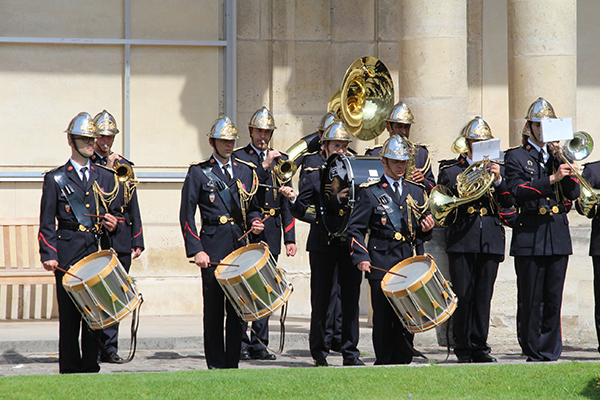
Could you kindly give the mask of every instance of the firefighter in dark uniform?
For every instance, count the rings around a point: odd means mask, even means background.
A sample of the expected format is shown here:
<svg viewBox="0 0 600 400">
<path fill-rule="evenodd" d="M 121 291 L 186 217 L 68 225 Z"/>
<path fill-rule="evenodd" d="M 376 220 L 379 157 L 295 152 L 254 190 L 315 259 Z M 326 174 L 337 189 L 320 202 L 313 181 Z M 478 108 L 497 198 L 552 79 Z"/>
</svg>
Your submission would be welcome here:
<svg viewBox="0 0 600 400">
<path fill-rule="evenodd" d="M 264 222 L 265 228 L 259 236 L 253 235 L 251 242 L 255 243 L 263 241 L 268 245 L 271 253 L 277 262 L 281 249 L 281 241 L 283 235 L 286 257 L 295 256 L 297 249 L 295 242 L 295 218 L 291 215 L 289 201 L 274 188 L 286 184 L 291 187 L 290 182 L 284 183 L 273 167 L 277 164 L 278 159 L 287 160 L 287 155 L 273 149 L 269 149 L 269 143 L 276 128 L 272 114 L 265 106 L 254 113 L 248 125 L 251 142 L 247 146 L 235 150 L 233 156 L 256 166 L 255 170 L 259 178 L 260 183 L 267 186 L 260 186 L 255 196 L 256 202 L 260 205 L 263 218 L 269 215 L 268 219 Z M 255 359 L 270 360 L 275 360 L 276 356 L 268 352 L 267 348 L 269 341 L 269 316 L 252 322 L 250 339 L 247 334 L 247 323 L 243 325 L 241 360 Z"/>
<path fill-rule="evenodd" d="M 232 305 L 226 298 L 215 277 L 215 265 L 234 250 L 246 244 L 245 240 L 239 241 L 246 231 L 246 222 L 256 218 L 252 223 L 252 233 L 259 234 L 265 226 L 260 222 L 260 213 L 251 210 L 251 195 L 255 192 L 258 179 L 250 167 L 243 162 L 231 156 L 238 136 L 238 130 L 228 117 L 222 116 L 214 122 L 209 134 L 209 143 L 213 150 L 212 156 L 206 161 L 191 165 L 183 185 L 180 212 L 180 224 L 184 239 L 186 255 L 194 258 L 196 265 L 201 268 L 203 293 L 203 317 L 204 345 L 206 360 L 209 369 L 238 368 L 241 346 L 241 321 Z M 197 208 L 200 210 L 202 225 L 199 233 L 196 227 L 195 218 Z M 226 312 L 227 317 L 225 326 L 226 339 L 223 334 L 223 323 Z"/>
<path fill-rule="evenodd" d="M 123 181 L 120 186 L 118 197 L 114 201 L 119 206 L 125 220 L 119 220 L 120 228 L 112 243 L 113 249 L 117 252 L 118 258 L 125 270 L 129 273 L 132 260 L 138 258 L 144 249 L 144 244 L 140 211 L 136 191 L 137 181 L 133 172 L 133 163 L 111 151 L 115 136 L 119 132 L 114 117 L 104 109 L 93 118 L 98 130 L 99 136 L 94 145 L 94 154 L 91 158 L 91 162 L 114 169 L 115 162 L 121 164 L 120 170 L 124 171 L 129 175 L 118 176 Z M 118 354 L 118 335 L 119 323 L 101 330 L 101 339 L 105 346 L 105 352 L 101 348 L 100 357 L 102 362 L 118 362 L 123 360 Z M 107 248 L 106 243 L 102 247 Z"/>
<path fill-rule="evenodd" d="M 325 340 L 327 325 L 327 317 L 336 270 L 339 284 L 342 312 L 342 336 L 341 351 L 344 365 L 364 365 L 360 358 L 357 346 L 359 338 L 359 328 L 358 321 L 360 288 L 362 273 L 353 267 L 347 247 L 346 237 L 333 237 L 323 225 L 320 213 L 320 186 L 322 169 L 307 172 L 299 183 L 300 192 L 297 197 L 291 187 L 283 187 L 281 192 L 293 202 L 292 213 L 297 216 L 303 216 L 309 205 L 314 203 L 317 215 L 311 226 L 307 242 L 311 272 L 311 318 L 309 338 L 310 351 L 316 366 L 328 366 L 327 358 L 330 349 Z M 324 132 L 321 141 L 326 156 L 336 153 L 345 153 L 351 138 L 343 123 L 339 120 L 332 123 Z M 340 195 L 348 197 L 348 192 L 345 188 Z"/>
<path fill-rule="evenodd" d="M 401 101 L 393 106 L 386 119 L 387 123 L 386 125 L 389 135 L 400 135 L 405 138 L 411 149 L 413 155 L 414 165 L 408 164 L 407 173 L 411 175 L 404 178 L 424 185 L 428 193 L 432 190 L 436 183 L 432 170 L 430 156 L 427 148 L 424 144 L 411 143 L 409 139 L 411 126 L 414 122 L 414 117 L 410 109 L 405 102 Z M 366 150 L 365 155 L 377 156 L 381 153 L 382 145 L 370 147 Z"/>
<path fill-rule="evenodd" d="M 460 137 L 466 142 L 466 152 L 461 154 L 457 159 L 441 161 L 438 177 L 438 184 L 446 187 L 455 196 L 463 199 L 473 197 L 472 201 L 468 201 L 457 208 L 455 222 L 445 229 L 446 251 L 448 256 L 450 273 L 453 289 L 458 299 L 458 306 L 452 317 L 454 339 L 456 344 L 454 350 L 459 363 L 480 362 L 496 362 L 495 358 L 489 355 L 491 350 L 487 343 L 493 290 L 498 271 L 499 263 L 504 260 L 505 235 L 499 214 L 500 210 L 511 207 L 514 201 L 502 176 L 504 167 L 496 163 L 479 163 L 479 171 L 489 168 L 489 173 L 480 179 L 492 184 L 490 190 L 484 193 L 470 194 L 458 194 L 458 177 L 466 176 L 462 174 L 473 164 L 472 142 L 493 139 L 489 125 L 480 117 L 475 117 L 463 129 Z M 478 172 L 471 172 L 471 177 Z"/>
<path fill-rule="evenodd" d="M 573 253 L 567 215 L 572 205 L 572 201 L 579 196 L 579 186 L 577 180 L 572 177 L 570 167 L 554 154 L 550 146 L 542 141 L 540 123 L 543 118 L 556 118 L 552 105 L 542 98 L 538 98 L 529 108 L 526 118 L 529 123 L 531 135 L 527 143 L 520 147 L 505 152 L 505 179 L 519 209 L 519 213 L 513 232 L 510 253 L 515 259 L 520 309 L 520 334 L 519 343 L 528 361 L 553 361 L 558 359 L 562 351 L 562 345 L 560 321 L 563 289 L 569 255 Z"/>
<path fill-rule="evenodd" d="M 400 135 L 394 135 L 386 140 L 380 153 L 384 167 L 384 175 L 378 180 L 364 184 L 349 221 L 348 236 L 350 252 L 353 264 L 361 271 L 365 271 L 371 290 L 371 302 L 373 310 L 373 345 L 376 357 L 375 365 L 400 364 L 409 364 L 413 357 L 413 334 L 407 331 L 389 303 L 381 287 L 381 282 L 386 272 L 376 269 L 370 269 L 372 265 L 387 271 L 402 260 L 412 257 L 416 238 L 419 237 L 423 240 L 430 240 L 434 222 L 432 216 L 428 215 L 420 221 L 413 208 L 424 208 L 425 202 L 423 185 L 414 183 L 403 178 L 410 156 L 410 145 Z M 368 245 L 366 238 L 369 233 Z"/>
<path fill-rule="evenodd" d="M 96 127 L 89 113 L 81 112 L 71 121 L 66 131 L 71 152 L 71 159 L 65 164 L 45 174 L 41 203 L 39 241 L 39 249 L 44 269 L 55 272 L 57 297 L 59 310 L 59 373 L 99 372 L 100 368 L 98 364 L 98 339 L 83 320 L 79 311 L 61 283 L 64 273 L 60 269 L 67 270 L 84 257 L 98 251 L 99 238 L 117 230 L 117 209 L 104 198 L 104 194 L 113 193 L 116 183 L 114 173 L 88 161 L 93 154 L 94 139 L 98 136 Z M 85 217 L 86 213 L 105 216 L 102 218 Z M 79 334 L 81 333 L 81 349 L 79 343 Z"/>
</svg>

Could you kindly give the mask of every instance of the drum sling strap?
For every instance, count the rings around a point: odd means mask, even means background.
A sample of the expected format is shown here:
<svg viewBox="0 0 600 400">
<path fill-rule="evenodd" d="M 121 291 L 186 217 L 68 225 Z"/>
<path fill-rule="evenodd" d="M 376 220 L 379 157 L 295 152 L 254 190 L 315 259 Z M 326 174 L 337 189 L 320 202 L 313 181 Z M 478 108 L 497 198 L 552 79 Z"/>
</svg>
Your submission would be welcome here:
<svg viewBox="0 0 600 400">
<path fill-rule="evenodd" d="M 89 212 L 88 211 L 79 195 L 72 187 L 69 183 L 63 170 L 56 170 L 53 174 L 54 179 L 59 186 L 60 190 L 67 200 L 78 222 L 92 233 L 98 238 L 98 232 L 91 218 L 84 215 Z"/>
<path fill-rule="evenodd" d="M 239 206 L 235 201 L 232 196 L 228 186 L 217 176 L 211 171 L 212 167 L 205 167 L 201 169 L 213 184 L 216 184 L 217 192 L 228 212 L 237 224 L 241 227 L 242 231 L 246 231 L 242 225 L 244 220 L 241 210 Z"/>
</svg>

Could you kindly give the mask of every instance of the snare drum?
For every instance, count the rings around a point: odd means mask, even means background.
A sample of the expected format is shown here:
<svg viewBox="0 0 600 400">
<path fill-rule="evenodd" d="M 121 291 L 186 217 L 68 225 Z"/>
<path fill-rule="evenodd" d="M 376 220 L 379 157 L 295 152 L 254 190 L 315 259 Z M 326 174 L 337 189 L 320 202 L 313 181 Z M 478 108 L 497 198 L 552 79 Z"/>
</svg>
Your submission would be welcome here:
<svg viewBox="0 0 600 400">
<path fill-rule="evenodd" d="M 238 265 L 238 267 L 222 265 L 218 266 L 215 271 L 215 277 L 240 317 L 247 321 L 254 321 L 267 317 L 285 304 L 291 295 L 293 288 L 286 280 L 284 271 L 278 267 L 266 243 L 262 242 L 247 245 L 236 250 L 223 259 L 221 263 Z"/>
<path fill-rule="evenodd" d="M 82 280 L 70 275 L 65 274 L 62 281 L 63 286 L 72 299 L 84 318 L 93 330 L 103 329 L 115 324 L 123 319 L 135 310 L 143 300 L 133 280 L 127 273 L 119 261 L 115 252 L 111 250 L 102 250 L 85 257 L 77 262 L 69 271 L 72 274 L 82 279 Z"/>
<path fill-rule="evenodd" d="M 348 156 L 341 154 L 333 154 L 328 158 L 324 173 L 322 174 L 320 192 L 321 213 L 323 218 L 323 223 L 328 232 L 336 236 L 341 236 L 346 232 L 350 216 L 360 190 L 360 184 L 379 179 L 385 169 L 379 156 Z M 349 197 L 340 202 L 337 198 L 337 194 L 349 187 Z"/>
<path fill-rule="evenodd" d="M 442 324 L 452 315 L 457 306 L 457 299 L 451 288 L 449 283 L 442 275 L 431 255 L 427 254 L 407 259 L 395 265 L 389 271 L 406 276 L 406 278 L 388 273 L 384 277 L 381 283 L 382 289 L 397 315 L 409 331 L 415 333 L 424 332 Z"/>
</svg>

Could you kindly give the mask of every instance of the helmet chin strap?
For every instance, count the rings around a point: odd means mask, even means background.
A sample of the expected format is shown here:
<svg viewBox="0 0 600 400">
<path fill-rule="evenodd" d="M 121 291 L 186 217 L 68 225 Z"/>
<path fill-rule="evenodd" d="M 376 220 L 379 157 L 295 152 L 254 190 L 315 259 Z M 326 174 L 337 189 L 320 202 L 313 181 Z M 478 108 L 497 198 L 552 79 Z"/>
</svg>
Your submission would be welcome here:
<svg viewBox="0 0 600 400">
<path fill-rule="evenodd" d="M 76 135 L 71 134 L 71 141 L 73 142 L 74 146 L 75 149 L 78 154 L 82 157 L 86 159 L 92 158 L 91 157 L 91 155 L 89 156 L 82 154 L 79 149 L 76 143 Z"/>
</svg>

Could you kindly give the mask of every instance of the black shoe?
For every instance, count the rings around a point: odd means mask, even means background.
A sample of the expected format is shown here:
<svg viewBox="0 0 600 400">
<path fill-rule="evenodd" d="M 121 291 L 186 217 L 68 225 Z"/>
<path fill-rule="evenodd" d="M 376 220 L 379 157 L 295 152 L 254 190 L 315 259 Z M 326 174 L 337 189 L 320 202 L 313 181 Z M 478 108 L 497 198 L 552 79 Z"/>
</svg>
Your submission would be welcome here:
<svg viewBox="0 0 600 400">
<path fill-rule="evenodd" d="M 470 363 L 472 362 L 471 358 L 472 357 L 468 355 L 464 355 L 462 356 L 457 356 L 457 362 L 460 363 Z"/>
<path fill-rule="evenodd" d="M 479 354 L 472 357 L 472 361 L 476 363 L 488 363 L 497 362 L 497 359 L 493 357 L 488 354 Z"/>
<path fill-rule="evenodd" d="M 315 360 L 315 366 L 318 367 L 328 367 L 329 365 L 326 359 L 327 358 L 322 358 Z"/>
<path fill-rule="evenodd" d="M 240 354 L 240 360 L 251 360 L 249 352 L 247 348 L 242 348 Z"/>
<path fill-rule="evenodd" d="M 119 363 L 123 361 L 122 357 L 121 357 L 116 353 L 118 352 L 114 352 L 112 353 L 111 353 L 107 356 L 103 356 L 102 358 L 102 362 L 113 363 Z"/>
<path fill-rule="evenodd" d="M 265 349 L 264 348 L 256 352 L 252 352 L 250 355 L 251 360 L 252 359 L 265 360 L 276 360 L 276 356 L 275 355 L 270 353 Z"/>
<path fill-rule="evenodd" d="M 358 358 L 353 358 L 349 359 L 344 359 L 343 361 L 343 365 L 346 366 L 364 366 L 365 364 Z"/>
</svg>

